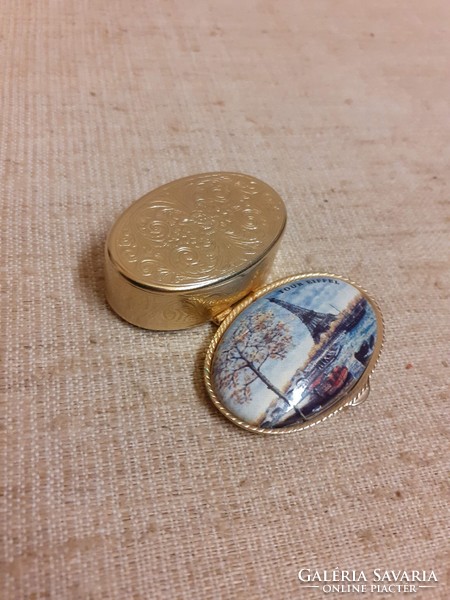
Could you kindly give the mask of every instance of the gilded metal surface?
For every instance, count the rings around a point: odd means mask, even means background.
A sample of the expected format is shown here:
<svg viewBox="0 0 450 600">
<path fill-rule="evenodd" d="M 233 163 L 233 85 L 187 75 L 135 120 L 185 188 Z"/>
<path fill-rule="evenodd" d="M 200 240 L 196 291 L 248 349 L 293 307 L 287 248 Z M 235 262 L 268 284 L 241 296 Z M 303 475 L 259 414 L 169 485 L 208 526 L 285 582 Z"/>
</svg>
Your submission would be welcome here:
<svg viewBox="0 0 450 600">
<path fill-rule="evenodd" d="M 111 307 L 127 321 L 145 328 L 162 330 L 181 329 L 199 324 L 211 318 L 242 298 L 246 293 L 262 284 L 274 257 L 275 249 L 284 229 L 286 217 L 283 201 L 273 189 L 262 181 L 244 174 L 219 172 L 191 176 L 167 184 L 147 194 L 128 208 L 113 225 L 106 243 L 106 294 Z"/>
<path fill-rule="evenodd" d="M 259 289 L 241 301 L 226 315 L 211 342 L 206 354 L 204 368 L 204 379 L 206 388 L 213 403 L 222 414 L 236 425 L 250 432 L 271 435 L 282 435 L 313 427 L 341 411 L 345 408 L 357 406 L 366 400 L 370 391 L 370 377 L 379 359 L 384 341 L 384 323 L 381 311 L 375 300 L 362 288 L 349 279 L 334 274 L 320 273 L 310 273 L 306 274 L 296 275 L 278 280 Z M 363 376 L 358 381 L 354 387 L 344 397 L 315 419 L 282 429 L 272 429 L 262 428 L 248 424 L 235 416 L 221 403 L 214 389 L 211 378 L 212 365 L 216 349 L 223 335 L 238 315 L 254 301 L 269 292 L 281 286 L 303 279 L 325 277 L 339 279 L 353 286 L 370 302 L 376 317 L 378 334 L 371 358 Z"/>
</svg>

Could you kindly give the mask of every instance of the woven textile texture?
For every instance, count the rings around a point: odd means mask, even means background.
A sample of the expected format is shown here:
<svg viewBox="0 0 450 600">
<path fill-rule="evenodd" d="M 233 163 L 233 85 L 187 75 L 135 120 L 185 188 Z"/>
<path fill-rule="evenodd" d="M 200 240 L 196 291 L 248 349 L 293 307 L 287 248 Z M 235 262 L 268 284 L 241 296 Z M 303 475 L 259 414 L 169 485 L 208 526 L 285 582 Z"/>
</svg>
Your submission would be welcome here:
<svg viewBox="0 0 450 600">
<path fill-rule="evenodd" d="M 431 589 L 377 596 L 449 599 L 449 278 L 449 100 L 450 4 L 445 0 L 316 1 L 298 0 L 127 0 L 3 0 L 0 24 L 1 118 L 0 122 L 1 296 L 1 586 L 1 600 L 186 600 L 321 599 L 322 589 L 308 588 L 297 578 L 299 569 L 413 570 L 434 570 L 439 582 Z M 109 309 L 104 300 L 103 244 L 113 220 L 134 200 L 159 185 L 190 174 L 216 170 L 240 171 L 260 178 L 279 191 L 288 208 L 288 226 L 272 271 L 273 279 L 308 271 L 339 273 L 360 283 L 380 302 L 386 321 L 386 347 L 373 377 L 371 400 L 303 433 L 276 437 L 251 435 L 225 420 L 207 399 L 202 380 L 202 362 L 215 326 L 211 324 L 178 333 L 153 333 L 126 324 Z"/>
</svg>

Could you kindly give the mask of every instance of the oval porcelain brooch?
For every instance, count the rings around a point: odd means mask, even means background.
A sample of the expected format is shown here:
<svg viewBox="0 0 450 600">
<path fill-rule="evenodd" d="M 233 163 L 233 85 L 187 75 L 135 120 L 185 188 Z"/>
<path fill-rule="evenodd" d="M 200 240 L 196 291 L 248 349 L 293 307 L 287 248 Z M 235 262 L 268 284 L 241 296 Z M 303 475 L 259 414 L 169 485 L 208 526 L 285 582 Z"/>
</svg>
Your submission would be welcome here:
<svg viewBox="0 0 450 600">
<path fill-rule="evenodd" d="M 369 378 L 379 357 L 383 339 L 383 323 L 380 309 L 364 290 L 344 278 L 332 275 L 308 274 L 283 279 L 262 288 L 240 303 L 225 317 L 214 337 L 207 353 L 205 364 L 205 383 L 213 404 L 232 422 L 249 431 L 267 434 L 285 433 L 310 427 L 324 420 L 344 407 L 361 403 L 369 394 Z"/>
<path fill-rule="evenodd" d="M 325 274 L 296 275 L 263 286 L 285 227 L 286 215 L 284 203 L 275 190 L 255 177 L 238 173 L 217 172 L 189 176 L 164 185 L 144 196 L 125 210 L 112 227 L 106 242 L 105 253 L 106 296 L 111 307 L 127 321 L 141 327 L 160 331 L 186 329 L 211 320 L 220 325 L 207 352 L 205 363 L 205 384 L 212 401 L 225 417 L 248 431 L 266 434 L 281 434 L 312 427 L 347 406 L 361 403 L 369 394 L 369 378 L 379 357 L 383 341 L 383 320 L 377 304 L 362 288 L 342 277 Z"/>
</svg>

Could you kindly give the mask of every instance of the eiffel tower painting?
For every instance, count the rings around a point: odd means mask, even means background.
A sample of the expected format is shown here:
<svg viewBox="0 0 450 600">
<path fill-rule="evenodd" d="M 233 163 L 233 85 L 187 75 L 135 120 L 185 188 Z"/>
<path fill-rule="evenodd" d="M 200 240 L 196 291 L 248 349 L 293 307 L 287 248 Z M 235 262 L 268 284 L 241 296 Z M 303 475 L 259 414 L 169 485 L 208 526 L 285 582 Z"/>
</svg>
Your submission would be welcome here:
<svg viewBox="0 0 450 600">
<path fill-rule="evenodd" d="M 269 298 L 268 300 L 288 310 L 299 318 L 308 329 L 315 343 L 319 342 L 321 334 L 328 330 L 332 322 L 336 320 L 337 316 L 329 313 L 322 313 L 309 309 L 304 308 L 276 298 Z"/>
</svg>

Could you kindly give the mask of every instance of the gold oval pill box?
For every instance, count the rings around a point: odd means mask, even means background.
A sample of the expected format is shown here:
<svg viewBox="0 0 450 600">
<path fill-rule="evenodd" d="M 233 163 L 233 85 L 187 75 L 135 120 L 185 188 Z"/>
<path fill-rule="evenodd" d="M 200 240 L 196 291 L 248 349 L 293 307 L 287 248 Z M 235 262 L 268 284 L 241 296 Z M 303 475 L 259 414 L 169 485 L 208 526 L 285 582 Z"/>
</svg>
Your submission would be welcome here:
<svg viewBox="0 0 450 600">
<path fill-rule="evenodd" d="M 280 197 L 271 187 L 254 177 L 238 173 L 218 172 L 190 176 L 167 184 L 149 193 L 126 209 L 112 227 L 106 242 L 106 293 L 109 304 L 123 319 L 143 328 L 168 331 L 189 328 L 211 320 L 220 325 L 206 354 L 204 370 L 205 385 L 213 403 L 226 418 L 247 431 L 265 434 L 281 434 L 313 427 L 347 406 L 356 406 L 368 397 L 369 379 L 378 359 L 383 344 L 383 322 L 380 308 L 364 289 L 344 277 L 321 273 L 298 274 L 264 285 L 286 222 L 286 209 Z"/>
<path fill-rule="evenodd" d="M 106 245 L 106 293 L 109 304 L 124 319 L 140 327 L 156 330 L 177 330 L 195 326 L 214 318 L 264 282 L 286 223 L 285 206 L 279 195 L 269 186 L 256 178 L 241 174 L 221 172 L 196 175 L 177 180 L 152 191 L 130 206 L 118 219 L 110 231 Z"/>
</svg>

